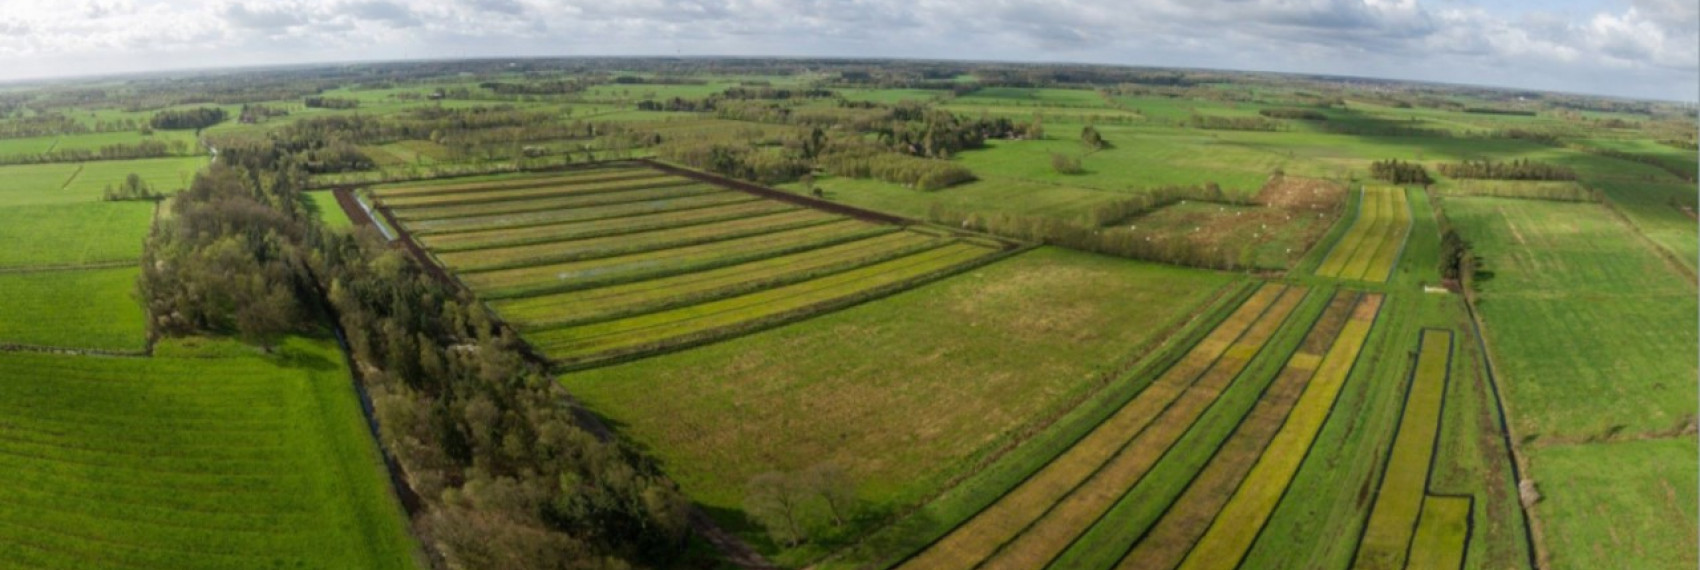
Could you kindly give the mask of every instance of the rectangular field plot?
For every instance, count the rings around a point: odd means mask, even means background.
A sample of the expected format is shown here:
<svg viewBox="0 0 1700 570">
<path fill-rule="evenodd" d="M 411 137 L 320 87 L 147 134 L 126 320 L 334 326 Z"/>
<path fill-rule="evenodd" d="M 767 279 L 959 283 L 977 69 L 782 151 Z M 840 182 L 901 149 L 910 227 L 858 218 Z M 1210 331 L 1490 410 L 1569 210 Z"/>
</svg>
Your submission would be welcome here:
<svg viewBox="0 0 1700 570">
<path fill-rule="evenodd" d="M 1316 275 L 1355 281 L 1382 282 L 1387 279 L 1397 261 L 1411 226 L 1411 211 L 1403 188 L 1395 187 L 1365 186 L 1358 216 L 1346 234 L 1342 236 L 1316 270 Z"/>
<path fill-rule="evenodd" d="M 142 351 L 146 342 L 146 316 L 141 306 L 132 296 L 140 269 L 134 266 L 112 268 L 0 273 L 0 344 L 7 344 L 115 351 Z"/>
<path fill-rule="evenodd" d="M 0 208 L 0 271 L 31 266 L 64 266 L 137 262 L 150 227 L 155 206 L 153 202 L 90 202 L 84 203 L 31 205 Z"/>
<path fill-rule="evenodd" d="M 1406 557 L 1421 517 L 1447 516 L 1448 507 L 1427 505 L 1425 497 L 1449 374 L 1452 345 L 1452 332 L 1441 330 L 1424 330 L 1400 423 L 1383 477 L 1354 564 L 1354 568 L 1396 570 L 1406 567 Z M 1432 521 L 1428 540 L 1441 543 L 1434 546 L 1461 553 L 1467 541 L 1467 527 L 1458 533 L 1440 537 L 1434 537 L 1435 525 L 1450 529 L 1453 525 Z"/>
<path fill-rule="evenodd" d="M 346 568 L 405 569 L 415 567 L 405 520 L 389 488 L 335 344 L 291 338 L 270 358 L 248 348 L 246 356 L 117 358 L 0 352 L 0 471 L 6 474 L 5 492 L 0 495 L 0 568 Z"/>
<path fill-rule="evenodd" d="M 428 251 L 432 261 L 449 270 L 548 357 L 565 366 L 592 365 L 634 355 L 694 345 L 851 304 L 961 270 L 1014 246 L 937 230 L 909 230 L 863 213 L 826 211 L 632 163 L 616 163 L 589 169 L 532 176 L 376 188 L 370 191 L 385 218 L 395 220 Z"/>
</svg>

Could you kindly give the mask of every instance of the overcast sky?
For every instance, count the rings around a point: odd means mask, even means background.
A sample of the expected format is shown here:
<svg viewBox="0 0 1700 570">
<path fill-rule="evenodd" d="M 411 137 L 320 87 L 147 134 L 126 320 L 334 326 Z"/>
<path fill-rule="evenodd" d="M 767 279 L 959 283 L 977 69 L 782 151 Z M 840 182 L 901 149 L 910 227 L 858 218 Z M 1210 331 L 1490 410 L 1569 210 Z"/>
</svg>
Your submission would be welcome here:
<svg viewBox="0 0 1700 570">
<path fill-rule="evenodd" d="M 1318 73 L 1439 81 L 1691 101 L 1700 94 L 1700 0 L 544 0 L 289 0 L 196 2 L 184 0 L 0 0 L 0 80 L 174 69 L 330 61 L 549 55 L 744 55 L 835 56 L 1060 61 Z"/>
</svg>

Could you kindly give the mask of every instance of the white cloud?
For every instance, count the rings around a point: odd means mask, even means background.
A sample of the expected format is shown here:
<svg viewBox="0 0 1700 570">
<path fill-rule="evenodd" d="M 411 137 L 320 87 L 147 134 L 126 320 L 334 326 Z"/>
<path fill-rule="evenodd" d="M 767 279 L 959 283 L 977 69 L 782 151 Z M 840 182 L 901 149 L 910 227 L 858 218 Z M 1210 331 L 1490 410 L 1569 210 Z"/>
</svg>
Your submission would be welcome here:
<svg viewBox="0 0 1700 570">
<path fill-rule="evenodd" d="M 0 0 L 0 78 L 145 70 L 154 68 L 338 60 L 504 55 L 633 55 L 687 53 L 710 55 L 810 55 L 1084 61 L 1141 65 L 1201 66 L 1407 78 L 1682 99 L 1695 99 L 1700 64 L 1700 4 L 1692 0 L 1621 0 L 1590 13 L 1554 12 L 1531 0 L 1523 8 L 1487 0 L 287 0 L 224 0 L 211 6 L 184 0 L 94 0 L 58 3 Z"/>
</svg>

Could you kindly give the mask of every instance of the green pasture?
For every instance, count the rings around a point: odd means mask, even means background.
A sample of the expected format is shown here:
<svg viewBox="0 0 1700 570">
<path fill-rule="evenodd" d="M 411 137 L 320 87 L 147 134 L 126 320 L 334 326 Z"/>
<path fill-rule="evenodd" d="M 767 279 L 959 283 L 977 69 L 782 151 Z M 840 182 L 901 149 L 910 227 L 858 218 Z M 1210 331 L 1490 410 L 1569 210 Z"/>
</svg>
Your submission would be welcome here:
<svg viewBox="0 0 1700 570">
<path fill-rule="evenodd" d="M 122 351 L 141 351 L 146 345 L 146 317 L 141 306 L 132 296 L 140 269 L 136 266 L 110 268 L 0 273 L 0 344 L 12 343 L 30 345 Z"/>
<path fill-rule="evenodd" d="M 417 567 L 416 546 L 387 481 L 340 354 L 330 342 L 291 339 L 270 356 L 248 347 L 161 348 L 182 357 L 108 358 L 0 352 L 0 413 L 7 427 L 0 435 L 0 469 L 7 473 L 6 499 L 0 506 L 0 566 L 39 568 L 119 567 L 201 569 L 310 568 L 404 569 Z"/>
<path fill-rule="evenodd" d="M 22 205 L 0 208 L 0 269 L 33 266 L 79 265 L 140 260 L 143 243 L 151 226 L 155 204 L 151 202 L 92 202 L 82 203 Z"/>
</svg>

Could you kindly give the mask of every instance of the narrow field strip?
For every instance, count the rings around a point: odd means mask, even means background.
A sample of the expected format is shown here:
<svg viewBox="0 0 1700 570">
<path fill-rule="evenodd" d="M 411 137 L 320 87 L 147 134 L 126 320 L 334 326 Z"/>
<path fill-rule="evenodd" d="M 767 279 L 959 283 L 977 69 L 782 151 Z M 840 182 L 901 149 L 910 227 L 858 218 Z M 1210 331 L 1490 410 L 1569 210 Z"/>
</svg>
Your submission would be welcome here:
<svg viewBox="0 0 1700 570">
<path fill-rule="evenodd" d="M 1403 569 L 1424 504 L 1427 483 L 1439 430 L 1442 407 L 1448 381 L 1453 338 L 1450 330 L 1423 330 L 1418 357 L 1395 439 L 1353 566 L 1358 569 Z"/>
<path fill-rule="evenodd" d="M 1110 459 L 1155 416 L 1201 375 L 1287 292 L 1286 286 L 1270 282 L 1260 288 L 1183 356 L 1129 402 L 1050 462 L 984 509 L 902 564 L 901 568 L 923 569 L 940 568 L 970 568 L 989 557 L 1009 538 L 1027 526 Z"/>
<path fill-rule="evenodd" d="M 1315 272 L 1317 276 L 1338 277 L 1347 262 L 1364 242 L 1368 226 L 1373 223 L 1378 206 L 1379 194 L 1371 193 L 1367 186 L 1360 187 L 1360 196 L 1357 216 L 1344 234 L 1319 265 Z"/>
<path fill-rule="evenodd" d="M 1365 186 L 1360 208 L 1360 215 L 1337 245 L 1317 268 L 1316 275 L 1356 281 L 1383 282 L 1388 279 L 1404 245 L 1412 224 L 1411 213 L 1405 189 L 1401 187 Z"/>
<path fill-rule="evenodd" d="M 642 278 L 680 274 L 812 249 L 899 230 L 891 226 L 880 226 L 854 220 L 846 220 L 769 234 L 651 252 L 589 260 L 483 272 L 461 273 L 461 279 L 487 300 L 557 292 L 633 281 Z"/>
<path fill-rule="evenodd" d="M 1101 468 L 979 566 L 979 568 L 1013 570 L 1045 567 L 1109 510 L 1123 494 L 1141 480 L 1220 398 L 1288 320 L 1306 296 L 1306 289 L 1292 288 L 1209 368 Z"/>
<path fill-rule="evenodd" d="M 1351 372 L 1374 324 L 1383 300 L 1381 295 L 1371 294 L 1361 301 L 1324 358 L 1284 423 L 1229 500 L 1179 567 L 1188 570 L 1216 570 L 1236 567 L 1249 549 L 1285 493 L 1288 486 L 1333 408 L 1334 403 Z"/>
<path fill-rule="evenodd" d="M 406 186 L 400 186 L 391 188 L 377 187 L 371 191 L 383 199 L 395 198 L 500 191 L 577 184 L 584 184 L 633 179 L 656 178 L 668 175 L 638 166 L 597 169 L 568 175 L 521 179 Z"/>
<path fill-rule="evenodd" d="M 1313 374 L 1317 363 L 1335 340 L 1358 298 L 1356 293 L 1338 292 L 1333 296 L 1284 365 L 1248 406 L 1235 408 L 1222 419 L 1226 426 L 1213 432 L 1210 425 L 1200 424 L 1152 473 L 1121 496 L 1114 508 L 1098 521 L 1091 530 L 1077 539 L 1066 554 L 1051 565 L 1055 568 L 1105 568 L 1118 564 L 1124 568 L 1174 568 L 1182 559 L 1273 436 Z"/>
<path fill-rule="evenodd" d="M 1404 190 L 1400 187 L 1392 198 L 1393 214 L 1393 226 L 1372 259 L 1366 266 L 1365 270 L 1358 276 L 1359 280 L 1370 282 L 1385 282 L 1390 276 L 1412 230 L 1412 214 L 1409 201 Z"/>
<path fill-rule="evenodd" d="M 606 287 L 542 296 L 493 301 L 489 304 L 508 322 L 523 332 L 579 324 L 716 299 L 765 287 L 779 286 L 891 259 L 947 244 L 951 240 L 906 232 L 893 233 L 818 249 L 700 272 Z"/>
<path fill-rule="evenodd" d="M 608 219 L 719 206 L 745 202 L 756 202 L 764 199 L 744 193 L 728 191 L 699 196 L 657 200 L 608 206 L 553 210 L 471 217 L 416 221 L 408 224 L 408 229 L 415 234 L 424 234 L 483 229 L 512 228 L 568 222 Z"/>
<path fill-rule="evenodd" d="M 532 335 L 532 340 L 553 358 L 565 361 L 584 360 L 605 354 L 615 354 L 647 348 L 673 339 L 740 325 L 853 297 L 866 292 L 949 269 L 995 253 L 990 249 L 968 244 L 953 245 L 805 282 L 697 305 L 579 327 L 563 328 Z"/>
<path fill-rule="evenodd" d="M 482 271 L 590 259 L 687 246 L 772 233 L 848 219 L 814 210 L 801 210 L 716 224 L 692 226 L 616 236 L 498 248 L 439 253 L 435 256 L 445 267 L 458 271 Z"/>
<path fill-rule="evenodd" d="M 422 245 L 438 253 L 497 247 L 503 247 L 611 236 L 735 220 L 804 209 L 800 206 L 773 201 L 755 201 L 732 205 L 583 222 L 569 222 L 520 228 L 502 228 L 416 236 Z"/>
<path fill-rule="evenodd" d="M 1416 570 L 1461 570 L 1464 566 L 1471 527 L 1471 521 L 1474 502 L 1470 496 L 1425 496 L 1418 525 L 1413 538 L 1405 568 Z"/>
<path fill-rule="evenodd" d="M 433 194 L 429 195 L 394 197 L 386 193 L 379 193 L 381 204 L 398 210 L 405 209 L 425 208 L 534 199 L 592 195 L 650 188 L 660 188 L 682 186 L 695 183 L 687 179 L 660 175 L 652 177 L 624 177 L 612 180 L 600 179 L 582 182 L 568 181 L 559 183 L 492 190 L 479 190 Z"/>
<path fill-rule="evenodd" d="M 520 214 L 553 210 L 582 209 L 710 195 L 733 191 L 712 185 L 691 182 L 684 185 L 668 187 L 641 187 L 607 192 L 486 202 L 482 201 L 455 205 L 408 208 L 391 207 L 391 211 L 399 220 L 410 222 L 492 216 L 506 214 Z"/>
<path fill-rule="evenodd" d="M 1361 280 L 1368 267 L 1384 243 L 1388 241 L 1391 234 L 1396 228 L 1396 221 L 1394 217 L 1395 205 L 1391 190 L 1387 188 L 1377 187 L 1375 191 L 1377 198 L 1373 225 L 1366 229 L 1364 240 L 1342 268 L 1338 276 L 1343 279 Z"/>
</svg>

